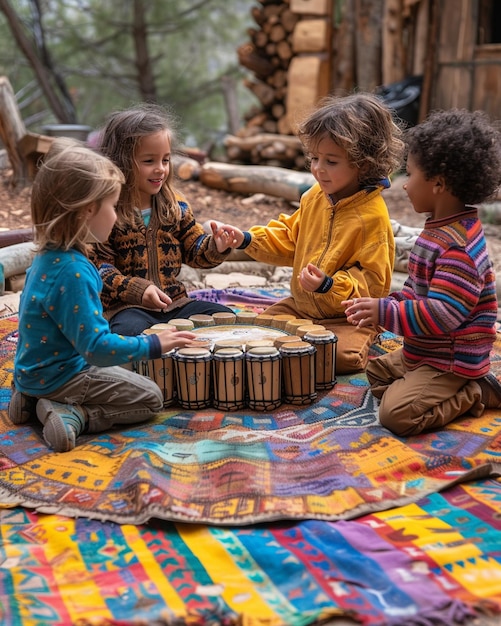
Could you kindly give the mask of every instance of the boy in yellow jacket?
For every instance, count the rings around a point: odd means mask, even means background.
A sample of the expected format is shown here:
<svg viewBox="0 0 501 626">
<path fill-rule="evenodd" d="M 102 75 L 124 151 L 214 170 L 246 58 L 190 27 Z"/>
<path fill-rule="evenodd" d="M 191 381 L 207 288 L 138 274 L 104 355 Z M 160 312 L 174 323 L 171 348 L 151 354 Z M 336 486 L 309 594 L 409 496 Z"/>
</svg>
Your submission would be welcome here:
<svg viewBox="0 0 501 626">
<path fill-rule="evenodd" d="M 291 295 L 268 308 L 267 314 L 291 314 L 298 318 L 308 318 L 334 332 L 337 337 L 336 371 L 340 374 L 363 370 L 367 362 L 369 349 L 377 332 L 375 328 L 357 328 L 347 322 L 343 301 L 363 296 L 383 297 L 389 293 L 395 253 L 393 234 L 387 207 L 381 191 L 389 186 L 389 175 L 399 167 L 403 151 L 401 131 L 386 106 L 375 96 L 360 93 L 341 98 L 330 97 L 301 124 L 298 131 L 311 165 L 311 171 L 317 182 L 302 196 L 299 209 L 291 215 L 282 214 L 264 226 L 254 226 L 244 236 L 245 240 L 241 246 L 251 258 L 275 265 L 292 266 Z"/>
</svg>

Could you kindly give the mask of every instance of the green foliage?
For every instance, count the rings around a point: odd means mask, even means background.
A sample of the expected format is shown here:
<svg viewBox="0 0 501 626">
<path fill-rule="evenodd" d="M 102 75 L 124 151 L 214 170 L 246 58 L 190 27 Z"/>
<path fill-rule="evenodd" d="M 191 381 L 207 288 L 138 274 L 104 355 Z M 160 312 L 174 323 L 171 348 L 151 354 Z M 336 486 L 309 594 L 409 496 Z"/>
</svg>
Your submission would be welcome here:
<svg viewBox="0 0 501 626">
<path fill-rule="evenodd" d="M 238 64 L 237 47 L 247 40 L 246 30 L 250 24 L 251 1 L 232 1 L 230 11 L 228 0 L 92 0 L 40 0 L 44 38 L 54 66 L 63 78 L 75 104 L 79 123 L 98 128 L 111 110 L 126 107 L 141 100 L 154 99 L 171 107 L 180 119 L 183 135 L 193 143 L 201 145 L 226 132 L 227 126 L 221 79 L 225 75 L 241 76 L 242 71 Z M 4 16 L 0 12 L 0 72 L 8 77 L 17 93 L 23 115 L 31 131 L 40 132 L 44 124 L 57 123 L 41 93 L 37 92 L 35 76 L 28 62 L 17 48 Z M 13 5 L 25 28 L 25 32 L 35 46 L 38 39 L 36 21 L 31 0 L 17 0 Z M 241 85 L 238 91 L 241 113 L 249 107 L 252 98 Z M 24 96 L 22 90 L 28 85 L 33 85 Z"/>
</svg>

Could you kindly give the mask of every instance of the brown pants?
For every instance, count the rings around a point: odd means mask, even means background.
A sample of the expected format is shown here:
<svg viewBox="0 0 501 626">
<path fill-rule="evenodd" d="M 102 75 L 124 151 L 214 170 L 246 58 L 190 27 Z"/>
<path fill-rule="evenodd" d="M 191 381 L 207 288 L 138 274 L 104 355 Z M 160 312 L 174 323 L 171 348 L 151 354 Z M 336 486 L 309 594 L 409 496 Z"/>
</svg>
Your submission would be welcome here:
<svg viewBox="0 0 501 626">
<path fill-rule="evenodd" d="M 374 396 L 380 398 L 379 417 L 381 424 L 397 435 L 404 436 L 416 435 L 425 430 L 443 427 L 457 417 L 468 412 L 475 416 L 481 415 L 484 411 L 481 388 L 476 381 L 464 379 L 452 373 L 438 370 L 428 365 L 423 365 L 414 370 L 408 370 L 404 365 L 402 348 L 371 360 L 367 365 L 366 372 Z"/>
<path fill-rule="evenodd" d="M 336 353 L 336 374 L 344 374 L 362 371 L 365 369 L 368 359 L 369 349 L 377 334 L 376 330 L 372 328 L 364 328 L 360 329 L 350 324 L 344 318 L 329 318 L 327 319 L 316 319 L 311 321 L 323 325 L 337 336 Z M 265 312 L 272 315 L 285 314 L 291 314 L 298 318 L 309 318 L 296 309 L 293 297 L 288 297 L 267 308 Z"/>
</svg>

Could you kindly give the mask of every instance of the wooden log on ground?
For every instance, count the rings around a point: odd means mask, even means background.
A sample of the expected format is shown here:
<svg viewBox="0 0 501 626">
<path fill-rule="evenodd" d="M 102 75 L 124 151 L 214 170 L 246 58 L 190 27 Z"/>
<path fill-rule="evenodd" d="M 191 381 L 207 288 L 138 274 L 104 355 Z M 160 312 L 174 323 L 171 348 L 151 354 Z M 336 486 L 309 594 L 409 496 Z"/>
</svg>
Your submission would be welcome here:
<svg viewBox="0 0 501 626">
<path fill-rule="evenodd" d="M 2 248 L 0 248 L 0 264 L 5 282 L 0 280 L 0 296 L 4 293 L 6 284 L 14 277 L 21 276 L 25 273 L 27 268 L 31 265 L 35 252 L 35 244 L 32 242 L 22 242 Z"/>
<path fill-rule="evenodd" d="M 252 44 L 244 44 L 237 49 L 237 52 L 240 64 L 255 73 L 258 78 L 265 78 L 273 73 L 274 67 L 270 61 L 258 53 Z"/>
<path fill-rule="evenodd" d="M 243 83 L 245 87 L 249 89 L 256 97 L 264 107 L 268 107 L 274 102 L 275 98 L 275 91 L 272 87 L 261 81 L 257 82 L 253 80 L 246 79 Z"/>
<path fill-rule="evenodd" d="M 229 135 L 225 137 L 224 143 L 226 147 L 235 146 L 239 147 L 242 150 L 251 150 L 257 146 L 266 146 L 277 143 L 302 151 L 302 145 L 300 139 L 296 136 L 267 133 L 260 133 L 255 135 L 246 137 L 240 137 Z"/>
<path fill-rule="evenodd" d="M 0 248 L 4 248 L 10 246 L 21 243 L 32 241 L 34 236 L 33 229 L 31 228 L 22 228 L 22 229 L 0 230 Z"/>
<path fill-rule="evenodd" d="M 224 142 L 228 158 L 233 161 L 239 161 L 244 163 L 273 165 L 300 170 L 304 167 L 304 156 L 302 144 L 298 137 L 291 135 L 276 133 L 278 122 L 273 122 L 273 127 L 270 126 L 272 120 L 260 120 L 259 128 L 265 131 L 270 127 L 270 132 L 259 132 L 252 135 L 243 133 L 241 136 L 227 135 Z M 276 109 L 280 105 L 274 105 Z M 284 113 L 283 119 L 287 118 Z"/>
<path fill-rule="evenodd" d="M 299 172 L 285 168 L 270 166 L 248 165 L 242 166 L 218 162 L 207 162 L 202 167 L 200 173 L 200 181 L 208 187 L 225 190 L 229 192 L 246 193 L 262 193 L 276 197 L 280 197 L 292 202 L 299 201 L 301 196 L 315 181 L 313 175 L 308 172 Z"/>
<path fill-rule="evenodd" d="M 191 157 L 180 154 L 175 154 L 172 159 L 175 175 L 182 180 L 197 180 L 199 177 L 201 165 L 199 161 Z"/>
</svg>

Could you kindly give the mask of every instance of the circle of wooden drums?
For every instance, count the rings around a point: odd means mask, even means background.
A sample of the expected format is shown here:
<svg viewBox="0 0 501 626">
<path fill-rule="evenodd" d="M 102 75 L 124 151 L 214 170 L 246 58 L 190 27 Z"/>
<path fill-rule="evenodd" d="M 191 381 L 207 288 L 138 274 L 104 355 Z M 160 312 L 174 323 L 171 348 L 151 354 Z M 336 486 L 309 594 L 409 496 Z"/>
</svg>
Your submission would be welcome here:
<svg viewBox="0 0 501 626">
<path fill-rule="evenodd" d="M 212 406 L 221 411 L 235 411 L 247 408 L 257 411 L 268 411 L 276 409 L 283 403 L 302 405 L 314 403 L 318 392 L 332 388 L 336 382 L 335 368 L 337 336 L 322 326 L 303 319 L 297 320 L 290 315 L 272 316 L 236 313 L 210 316 L 193 316 L 187 320 L 177 319 L 169 321 L 168 328 L 186 329 L 191 326 L 196 338 L 190 347 L 173 350 L 157 359 L 136 363 L 136 371 L 153 379 L 163 391 L 165 407 L 175 404 L 190 410 L 204 409 Z M 166 329 L 166 324 L 158 324 L 144 331 L 148 335 Z"/>
</svg>

